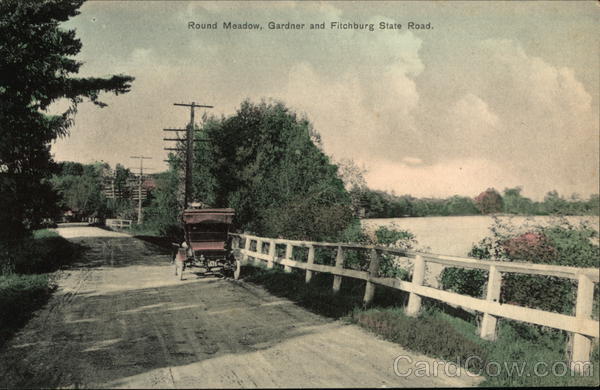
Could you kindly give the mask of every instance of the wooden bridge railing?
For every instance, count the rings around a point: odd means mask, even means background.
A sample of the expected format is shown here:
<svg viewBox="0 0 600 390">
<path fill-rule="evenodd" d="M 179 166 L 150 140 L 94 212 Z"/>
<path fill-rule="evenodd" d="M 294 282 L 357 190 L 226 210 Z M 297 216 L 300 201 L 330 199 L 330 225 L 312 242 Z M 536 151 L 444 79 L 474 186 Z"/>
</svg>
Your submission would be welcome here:
<svg viewBox="0 0 600 390">
<path fill-rule="evenodd" d="M 306 283 L 310 281 L 315 271 L 334 275 L 332 290 L 339 291 L 343 277 L 366 280 L 366 286 L 363 300 L 365 304 L 371 303 L 377 285 L 384 286 L 404 291 L 410 293 L 406 313 L 411 316 L 416 316 L 421 308 L 421 298 L 426 297 L 483 313 L 483 319 L 480 326 L 480 337 L 490 340 L 496 339 L 496 324 L 499 317 L 545 326 L 573 333 L 572 362 L 587 362 L 590 358 L 592 338 L 599 338 L 599 322 L 592 319 L 594 284 L 599 282 L 600 274 L 599 269 L 512 262 L 486 261 L 467 258 L 415 252 L 381 246 L 302 241 L 267 238 L 244 234 L 230 234 L 233 238 L 233 248 L 239 252 L 235 277 L 239 278 L 242 264 L 249 263 L 250 259 L 257 264 L 266 262 L 267 268 L 273 268 L 275 263 L 283 265 L 286 272 L 291 272 L 292 268 L 302 269 L 306 271 Z M 578 284 L 575 316 L 573 316 L 499 302 L 503 273 L 515 273 L 551 276 L 577 280 Z M 428 263 L 434 263 L 455 267 L 487 270 L 489 274 L 485 299 L 476 298 L 434 288 L 423 285 Z M 409 259 L 413 264 L 412 280 L 409 282 L 394 278 L 379 276 L 379 256 L 383 253 Z M 345 252 L 350 250 L 369 251 L 370 257 L 368 271 L 349 269 L 344 267 Z M 315 264 L 315 248 L 335 248 L 337 252 L 334 266 Z M 308 248 L 307 262 L 292 259 L 293 247 Z M 279 257 L 276 250 L 277 246 L 285 246 L 285 257 Z M 263 249 L 264 243 L 268 243 L 267 254 Z M 256 242 L 256 249 L 251 249 L 251 242 Z M 573 365 L 576 371 L 580 370 L 581 365 Z"/>
<path fill-rule="evenodd" d="M 117 228 L 121 229 L 126 228 L 130 228 L 132 224 L 132 220 L 118 219 L 106 219 L 104 224 L 108 227 L 113 228 Z"/>
</svg>

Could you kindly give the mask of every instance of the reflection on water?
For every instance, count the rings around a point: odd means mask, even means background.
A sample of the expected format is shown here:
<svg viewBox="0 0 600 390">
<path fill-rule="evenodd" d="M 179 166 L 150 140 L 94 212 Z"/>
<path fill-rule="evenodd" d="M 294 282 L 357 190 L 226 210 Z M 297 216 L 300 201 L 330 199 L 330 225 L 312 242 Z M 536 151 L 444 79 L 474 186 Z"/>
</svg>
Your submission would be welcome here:
<svg viewBox="0 0 600 390">
<path fill-rule="evenodd" d="M 360 222 L 369 232 L 380 226 L 384 225 L 388 226 L 393 224 L 399 228 L 407 230 L 415 234 L 419 248 L 428 248 L 427 252 L 465 257 L 473 245 L 490 234 L 489 228 L 493 225 L 493 218 L 489 216 L 451 216 L 449 217 L 428 217 L 406 218 L 372 219 L 364 219 Z M 545 216 L 526 217 L 520 216 L 504 216 L 499 218 L 504 222 L 511 221 L 513 225 L 518 226 L 526 224 L 531 225 L 544 225 L 556 218 Z M 585 220 L 598 230 L 599 220 L 597 216 L 571 216 L 565 218 L 571 223 L 576 225 Z"/>
</svg>

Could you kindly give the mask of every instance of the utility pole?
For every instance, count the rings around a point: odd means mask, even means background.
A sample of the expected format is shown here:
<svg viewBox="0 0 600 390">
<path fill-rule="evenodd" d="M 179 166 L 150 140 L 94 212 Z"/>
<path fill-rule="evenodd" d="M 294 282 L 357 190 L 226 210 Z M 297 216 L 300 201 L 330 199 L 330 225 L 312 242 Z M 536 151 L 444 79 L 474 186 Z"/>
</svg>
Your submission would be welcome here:
<svg viewBox="0 0 600 390">
<path fill-rule="evenodd" d="M 143 169 L 143 160 L 146 159 L 152 159 L 151 157 L 141 156 L 130 156 L 130 158 L 137 159 L 139 159 L 140 163 L 140 170 L 138 184 L 138 222 L 137 220 L 138 225 L 142 223 L 143 218 L 142 213 L 142 191 Z"/>
<path fill-rule="evenodd" d="M 189 104 L 183 103 L 174 103 L 175 106 L 181 106 L 190 107 L 190 121 L 186 129 L 162 129 L 165 131 L 186 131 L 186 139 L 176 138 L 164 138 L 164 140 L 185 142 L 185 149 L 171 148 L 165 148 L 165 150 L 184 151 L 186 156 L 185 167 L 185 176 L 184 199 L 184 209 L 189 207 L 189 205 L 192 201 L 192 189 L 193 185 L 192 180 L 193 158 L 194 133 L 195 129 L 195 108 L 213 108 L 213 106 L 196 104 L 195 101 Z"/>
</svg>

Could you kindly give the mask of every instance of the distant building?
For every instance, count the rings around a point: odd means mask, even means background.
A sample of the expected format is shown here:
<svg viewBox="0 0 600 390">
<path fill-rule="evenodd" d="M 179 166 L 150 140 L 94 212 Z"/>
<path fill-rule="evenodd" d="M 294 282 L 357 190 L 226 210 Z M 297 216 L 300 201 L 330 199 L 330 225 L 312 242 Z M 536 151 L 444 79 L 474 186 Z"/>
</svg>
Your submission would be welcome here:
<svg viewBox="0 0 600 390">
<path fill-rule="evenodd" d="M 116 178 L 116 171 L 108 169 L 104 172 L 102 185 L 103 187 L 103 194 L 109 199 L 128 199 L 133 201 L 137 201 L 139 197 L 139 176 L 131 176 L 126 179 L 124 185 L 118 185 Z M 143 175 L 142 179 L 141 194 L 143 200 L 147 199 L 148 193 L 156 188 L 156 183 L 153 177 Z"/>
</svg>

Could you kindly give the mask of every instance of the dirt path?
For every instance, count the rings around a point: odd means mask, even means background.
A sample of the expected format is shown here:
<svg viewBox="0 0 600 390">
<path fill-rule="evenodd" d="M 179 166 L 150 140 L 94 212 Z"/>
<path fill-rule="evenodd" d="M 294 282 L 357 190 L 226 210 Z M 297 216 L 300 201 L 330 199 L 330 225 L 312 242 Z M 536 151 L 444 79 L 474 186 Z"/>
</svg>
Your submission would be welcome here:
<svg viewBox="0 0 600 390">
<path fill-rule="evenodd" d="M 271 295 L 260 287 L 227 279 L 203 278 L 188 272 L 184 281 L 176 280 L 164 249 L 140 240 L 90 227 L 59 228 L 60 234 L 89 247 L 76 267 L 58 274 L 59 288 L 50 301 L 0 352 L 0 387 L 133 387 L 137 388 L 234 387 L 373 387 L 470 386 L 480 381 L 463 372 L 449 377 L 441 370 L 436 377 L 396 376 L 393 369 L 394 361 L 400 355 L 409 356 L 413 363 L 401 359 L 400 372 L 405 372 L 419 361 L 434 362 L 428 358 L 407 352 L 397 345 L 379 339 L 359 328 L 313 314 L 288 301 Z"/>
</svg>

